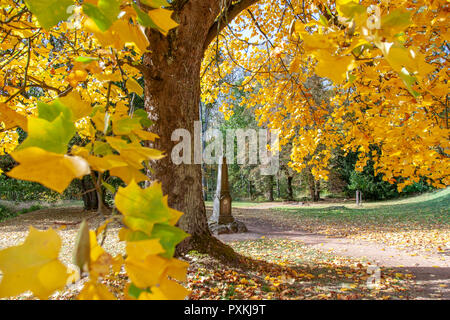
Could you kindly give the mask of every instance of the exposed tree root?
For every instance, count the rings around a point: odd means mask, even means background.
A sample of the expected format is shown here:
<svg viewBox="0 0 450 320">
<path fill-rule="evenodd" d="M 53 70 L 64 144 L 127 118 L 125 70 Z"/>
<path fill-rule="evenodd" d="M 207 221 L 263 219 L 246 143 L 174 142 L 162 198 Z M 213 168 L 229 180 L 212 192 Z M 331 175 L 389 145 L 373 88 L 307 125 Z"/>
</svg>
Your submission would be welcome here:
<svg viewBox="0 0 450 320">
<path fill-rule="evenodd" d="M 239 265 L 243 258 L 240 254 L 236 253 L 231 247 L 211 235 L 206 234 L 201 236 L 193 236 L 186 239 L 177 246 L 176 252 L 176 256 L 182 256 L 192 250 L 198 251 L 199 253 L 206 254 L 218 260 L 222 263 L 229 265 Z"/>
</svg>

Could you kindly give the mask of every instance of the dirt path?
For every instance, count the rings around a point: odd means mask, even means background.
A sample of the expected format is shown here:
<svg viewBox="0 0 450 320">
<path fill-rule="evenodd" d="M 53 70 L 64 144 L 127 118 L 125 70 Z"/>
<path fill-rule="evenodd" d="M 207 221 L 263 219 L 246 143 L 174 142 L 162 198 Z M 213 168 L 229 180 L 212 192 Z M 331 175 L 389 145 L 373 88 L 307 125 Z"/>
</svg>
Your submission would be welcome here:
<svg viewBox="0 0 450 320">
<path fill-rule="evenodd" d="M 274 224 L 273 221 L 266 220 L 262 214 L 260 219 L 253 216 L 246 215 L 246 211 L 251 210 L 251 208 L 241 208 L 234 211 L 235 216 L 246 224 L 250 232 L 237 234 L 229 234 L 219 235 L 220 239 L 225 242 L 260 239 L 261 238 L 278 238 L 295 240 L 299 240 L 311 247 L 325 251 L 330 251 L 336 254 L 346 256 L 365 258 L 372 263 L 382 267 L 393 267 L 401 273 L 413 274 L 416 282 L 414 295 L 419 299 L 450 299 L 450 260 L 448 254 L 439 255 L 422 252 L 412 255 L 410 251 L 406 251 L 371 242 L 346 238 L 331 237 L 302 230 L 298 228 L 294 229 L 286 226 Z"/>
</svg>

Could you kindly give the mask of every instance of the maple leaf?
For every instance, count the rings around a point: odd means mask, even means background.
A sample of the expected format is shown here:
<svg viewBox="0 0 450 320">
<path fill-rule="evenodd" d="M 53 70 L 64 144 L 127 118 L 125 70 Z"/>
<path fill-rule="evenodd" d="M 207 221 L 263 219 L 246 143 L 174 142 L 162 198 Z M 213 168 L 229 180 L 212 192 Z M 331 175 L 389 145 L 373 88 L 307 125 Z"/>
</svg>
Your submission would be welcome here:
<svg viewBox="0 0 450 320">
<path fill-rule="evenodd" d="M 0 116 L 1 122 L 3 122 L 5 126 L 4 125 L 5 130 L 8 130 L 18 126 L 22 128 L 23 130 L 27 131 L 27 118 L 11 109 L 5 104 L 4 103 L 0 103 Z"/>
<path fill-rule="evenodd" d="M 64 288 L 69 275 L 67 269 L 58 259 L 61 243 L 60 236 L 52 229 L 44 231 L 40 231 L 30 227 L 28 235 L 23 244 L 18 246 L 8 248 L 0 251 L 0 269 L 3 273 L 3 277 L 0 283 L 0 297 L 14 296 L 29 290 L 41 299 L 45 299 L 55 291 Z"/>
<path fill-rule="evenodd" d="M 123 215 L 123 222 L 132 230 L 137 231 L 141 231 L 149 235 L 151 234 L 154 223 L 167 222 L 170 218 L 169 209 L 164 199 L 162 192 L 161 184 L 155 182 L 149 187 L 145 189 L 140 188 L 133 180 L 126 188 L 119 188 L 115 198 L 116 207 Z"/>
<path fill-rule="evenodd" d="M 139 300 L 182 300 L 191 293 L 183 286 L 179 284 L 174 281 L 167 279 L 163 279 L 160 283 L 158 287 L 152 287 L 151 292 L 143 291 L 139 296 Z"/>
<path fill-rule="evenodd" d="M 35 14 L 41 26 L 48 30 L 59 22 L 68 18 L 70 14 L 66 9 L 72 5 L 73 5 L 73 0 L 26 0 L 25 3 L 31 12 Z"/>
<path fill-rule="evenodd" d="M 6 174 L 13 178 L 38 182 L 47 187 L 61 193 L 64 191 L 73 179 L 81 177 L 90 173 L 90 169 L 88 163 L 82 158 L 75 156 L 70 156 L 51 152 L 35 147 L 31 147 L 11 153 L 11 156 L 20 164 Z"/>
<path fill-rule="evenodd" d="M 91 280 L 91 281 L 86 282 L 83 288 L 77 297 L 78 300 L 116 300 L 116 297 L 110 292 L 106 286 L 100 283 Z"/>
</svg>

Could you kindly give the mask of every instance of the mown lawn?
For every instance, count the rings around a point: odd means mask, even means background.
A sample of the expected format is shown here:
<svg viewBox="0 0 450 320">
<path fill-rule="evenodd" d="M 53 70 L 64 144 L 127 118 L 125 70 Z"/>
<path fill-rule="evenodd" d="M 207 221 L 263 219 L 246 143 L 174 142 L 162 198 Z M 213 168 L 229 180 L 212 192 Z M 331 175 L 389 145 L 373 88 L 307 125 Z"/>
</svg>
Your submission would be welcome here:
<svg viewBox="0 0 450 320">
<path fill-rule="evenodd" d="M 301 228 L 313 232 L 335 236 L 346 236 L 380 242 L 391 245 L 442 252 L 450 247 L 450 189 L 423 195 L 413 198 L 388 202 L 368 203 L 360 207 L 337 204 L 325 207 L 277 208 L 271 209 L 279 221 L 297 224 Z"/>
<path fill-rule="evenodd" d="M 388 203 L 378 202 L 365 204 L 361 207 L 351 207 L 337 204 L 326 207 L 317 208 L 313 207 L 297 208 L 274 208 L 274 210 L 293 215 L 300 219 L 319 219 L 325 221 L 357 222 L 363 224 L 370 223 L 388 225 L 399 223 L 407 223 L 427 225 L 450 225 L 450 193 L 446 190 L 434 193 L 434 197 L 428 196 L 429 200 L 420 202 L 417 202 L 417 198 L 411 198 L 407 200 Z"/>
</svg>

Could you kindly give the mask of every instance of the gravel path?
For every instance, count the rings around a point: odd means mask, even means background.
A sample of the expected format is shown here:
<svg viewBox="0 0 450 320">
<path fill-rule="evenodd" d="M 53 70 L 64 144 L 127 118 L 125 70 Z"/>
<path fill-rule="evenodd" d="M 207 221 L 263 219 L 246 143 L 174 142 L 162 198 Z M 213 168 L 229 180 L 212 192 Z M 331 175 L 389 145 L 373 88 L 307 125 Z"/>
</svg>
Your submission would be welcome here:
<svg viewBox="0 0 450 320">
<path fill-rule="evenodd" d="M 74 247 L 77 231 L 78 233 L 79 223 L 84 219 L 88 219 L 88 224 L 90 229 L 94 229 L 100 225 L 102 221 L 100 217 L 94 212 L 85 211 L 79 207 L 69 207 L 67 208 L 49 208 L 26 213 L 0 223 L 0 250 L 15 245 L 21 244 L 27 236 L 30 225 L 39 230 L 44 230 L 51 228 L 56 229 L 62 240 L 62 246 L 60 258 L 65 264 L 72 264 L 72 251 Z M 117 233 L 120 227 L 118 223 L 115 222 L 108 225 L 108 235 L 104 243 L 105 249 L 114 255 L 124 251 L 123 243 L 117 242 Z"/>
</svg>

